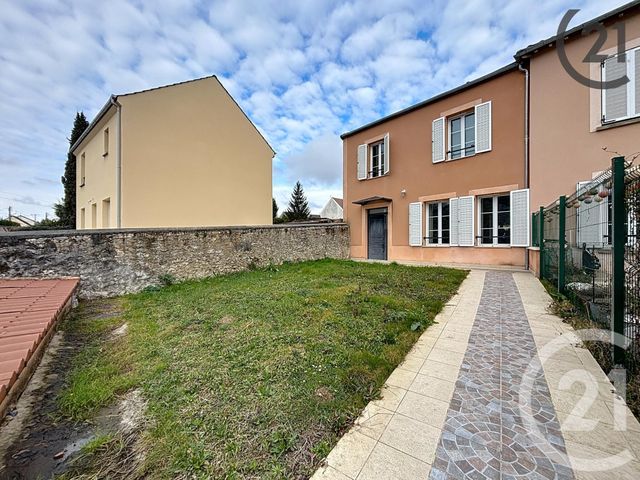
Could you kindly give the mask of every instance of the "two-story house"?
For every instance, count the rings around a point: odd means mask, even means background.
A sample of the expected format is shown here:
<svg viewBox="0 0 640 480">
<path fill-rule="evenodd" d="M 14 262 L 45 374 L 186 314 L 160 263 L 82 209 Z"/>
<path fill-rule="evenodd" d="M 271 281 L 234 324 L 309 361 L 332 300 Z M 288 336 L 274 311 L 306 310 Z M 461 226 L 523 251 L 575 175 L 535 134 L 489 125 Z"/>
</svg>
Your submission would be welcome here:
<svg viewBox="0 0 640 480">
<path fill-rule="evenodd" d="M 272 223 L 272 159 L 275 152 L 215 76 L 199 79 L 133 93 L 112 96 L 76 143 L 70 148 L 77 161 L 77 214 L 76 225 L 78 229 L 158 227 L 188 227 L 242 225 L 263 225 Z"/>
<path fill-rule="evenodd" d="M 351 258 L 393 260 L 442 263 L 526 266 L 526 248 L 529 244 L 529 195 L 525 159 L 525 76 L 514 63 L 466 84 L 342 135 L 343 142 L 344 216 L 351 229 Z"/>
</svg>

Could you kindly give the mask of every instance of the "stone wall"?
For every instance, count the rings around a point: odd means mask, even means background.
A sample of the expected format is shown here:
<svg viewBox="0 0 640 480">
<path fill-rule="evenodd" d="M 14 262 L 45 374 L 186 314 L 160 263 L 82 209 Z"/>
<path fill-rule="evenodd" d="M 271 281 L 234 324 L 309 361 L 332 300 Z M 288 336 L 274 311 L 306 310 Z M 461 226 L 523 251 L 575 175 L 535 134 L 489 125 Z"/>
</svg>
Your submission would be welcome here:
<svg viewBox="0 0 640 480">
<path fill-rule="evenodd" d="M 142 229 L 0 233 L 0 277 L 55 277 L 76 276 L 81 278 L 79 296 L 85 298 L 112 296 L 139 291 L 147 286 L 159 284 L 162 276 L 169 275 L 178 280 L 202 278 L 289 261 L 298 261 L 325 258 L 349 258 L 349 230 L 346 224 L 316 224 L 312 225 L 282 225 L 251 227 L 222 227 L 175 229 Z"/>
</svg>

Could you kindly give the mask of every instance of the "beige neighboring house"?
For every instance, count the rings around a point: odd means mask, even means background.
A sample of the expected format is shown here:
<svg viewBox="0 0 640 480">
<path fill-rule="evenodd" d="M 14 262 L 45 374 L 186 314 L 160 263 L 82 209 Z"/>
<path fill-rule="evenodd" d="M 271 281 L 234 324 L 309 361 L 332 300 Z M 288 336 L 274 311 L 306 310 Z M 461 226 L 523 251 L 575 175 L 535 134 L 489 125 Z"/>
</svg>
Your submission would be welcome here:
<svg viewBox="0 0 640 480">
<path fill-rule="evenodd" d="M 76 225 L 78 229 L 115 228 L 263 225 L 272 223 L 272 160 L 275 152 L 215 76 L 203 78 L 128 94 L 112 96 L 71 149 L 77 160 L 77 214 Z"/>
<path fill-rule="evenodd" d="M 327 203 L 323 208 L 320 213 L 320 218 L 330 219 L 335 220 L 339 220 L 343 219 L 343 199 L 339 198 L 331 197 Z"/>
</svg>

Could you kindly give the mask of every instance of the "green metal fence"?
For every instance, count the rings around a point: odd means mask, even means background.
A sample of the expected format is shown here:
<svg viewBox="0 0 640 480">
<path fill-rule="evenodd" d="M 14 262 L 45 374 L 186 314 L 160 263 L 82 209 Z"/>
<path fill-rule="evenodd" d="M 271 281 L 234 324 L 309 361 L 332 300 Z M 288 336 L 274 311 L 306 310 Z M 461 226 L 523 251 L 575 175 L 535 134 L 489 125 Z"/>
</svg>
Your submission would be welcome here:
<svg viewBox="0 0 640 480">
<path fill-rule="evenodd" d="M 622 364 L 634 371 L 640 370 L 640 250 L 637 240 L 637 226 L 640 220 L 640 166 L 633 166 L 622 157 L 617 157 L 612 160 L 612 167 L 591 181 L 577 183 L 577 190 L 543 208 L 533 216 L 533 244 L 540 246 L 540 276 L 553 284 L 593 321 L 615 333 L 625 335 L 628 345 L 626 351 L 619 347 L 613 348 L 614 364 Z"/>
</svg>

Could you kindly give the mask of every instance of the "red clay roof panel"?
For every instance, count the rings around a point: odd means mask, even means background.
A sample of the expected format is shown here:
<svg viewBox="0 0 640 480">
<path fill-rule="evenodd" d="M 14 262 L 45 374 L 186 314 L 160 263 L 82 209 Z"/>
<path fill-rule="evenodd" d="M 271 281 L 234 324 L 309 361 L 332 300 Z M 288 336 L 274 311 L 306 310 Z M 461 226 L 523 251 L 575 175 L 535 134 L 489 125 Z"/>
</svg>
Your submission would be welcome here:
<svg viewBox="0 0 640 480">
<path fill-rule="evenodd" d="M 59 317 L 59 313 L 67 303 L 78 283 L 79 279 L 0 279 L 0 402 L 4 399 L 18 376 L 48 331 L 52 328 Z"/>
</svg>

